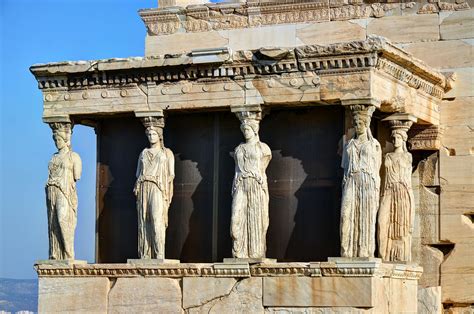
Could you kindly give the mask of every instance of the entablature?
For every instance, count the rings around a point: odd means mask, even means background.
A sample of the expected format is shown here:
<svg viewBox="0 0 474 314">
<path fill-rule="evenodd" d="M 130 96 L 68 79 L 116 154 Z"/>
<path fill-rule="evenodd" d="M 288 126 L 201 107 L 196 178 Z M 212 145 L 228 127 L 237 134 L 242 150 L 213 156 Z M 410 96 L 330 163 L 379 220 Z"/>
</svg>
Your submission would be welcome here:
<svg viewBox="0 0 474 314">
<path fill-rule="evenodd" d="M 97 115 L 149 110 L 194 110 L 260 104 L 268 106 L 281 105 L 293 106 L 298 105 L 339 104 L 343 101 L 362 99 L 375 99 L 380 110 L 388 113 L 399 112 L 412 114 L 422 123 L 438 125 L 439 121 L 438 105 L 446 91 L 450 89 L 450 80 L 381 37 L 371 36 L 366 40 L 322 46 L 314 45 L 292 48 L 263 48 L 256 50 L 231 52 L 227 48 L 195 51 L 187 54 L 168 56 L 54 63 L 35 65 L 30 69 L 35 76 L 44 95 L 44 118 L 68 115 Z"/>
</svg>

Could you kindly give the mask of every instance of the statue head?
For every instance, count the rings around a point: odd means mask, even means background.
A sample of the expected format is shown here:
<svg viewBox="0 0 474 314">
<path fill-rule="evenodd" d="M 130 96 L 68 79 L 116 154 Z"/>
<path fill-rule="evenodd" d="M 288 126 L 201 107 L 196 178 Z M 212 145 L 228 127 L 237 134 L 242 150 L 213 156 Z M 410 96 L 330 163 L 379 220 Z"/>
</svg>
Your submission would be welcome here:
<svg viewBox="0 0 474 314">
<path fill-rule="evenodd" d="M 256 120 L 252 119 L 242 120 L 241 126 L 240 128 L 244 136 L 244 137 L 247 141 L 252 139 L 256 137 L 258 138 L 259 124 L 260 123 Z"/>
<path fill-rule="evenodd" d="M 247 142 L 248 141 L 254 139 L 258 139 L 259 125 L 262 115 L 260 111 L 243 111 L 235 113 L 241 122 L 240 128 Z"/>
<path fill-rule="evenodd" d="M 351 110 L 353 117 L 353 122 L 357 138 L 358 137 L 366 133 L 371 138 L 370 123 L 372 115 L 375 110 L 375 106 L 355 105 L 351 106 Z"/>
<path fill-rule="evenodd" d="M 163 135 L 163 129 L 158 127 L 148 127 L 146 130 L 146 134 L 149 141 L 151 145 L 164 142 L 163 141 L 162 139 Z"/>
<path fill-rule="evenodd" d="M 408 137 L 407 132 L 413 123 L 410 121 L 404 121 L 392 120 L 394 121 L 390 121 L 391 129 L 391 136 L 392 142 L 396 150 L 397 149 L 401 149 L 405 152 L 407 152 L 407 148 L 406 144 Z"/>
<path fill-rule="evenodd" d="M 72 127 L 71 123 L 51 123 L 50 126 L 52 128 L 53 132 L 53 138 L 55 145 L 59 151 L 60 150 L 66 148 L 70 148 L 71 144 L 70 142 L 71 138 L 72 131 Z"/>
<path fill-rule="evenodd" d="M 159 143 L 160 143 L 163 148 L 163 133 L 164 121 L 164 117 L 157 117 L 149 116 L 151 117 L 146 117 L 142 118 L 142 122 L 146 129 L 146 134 L 150 144 L 153 146 Z"/>
</svg>

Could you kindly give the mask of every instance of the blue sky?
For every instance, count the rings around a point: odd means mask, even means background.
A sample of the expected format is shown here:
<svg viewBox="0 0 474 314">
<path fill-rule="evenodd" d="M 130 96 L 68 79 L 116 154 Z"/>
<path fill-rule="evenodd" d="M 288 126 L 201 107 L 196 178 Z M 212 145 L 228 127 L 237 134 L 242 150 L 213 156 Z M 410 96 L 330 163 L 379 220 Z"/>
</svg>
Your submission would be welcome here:
<svg viewBox="0 0 474 314">
<path fill-rule="evenodd" d="M 155 7 L 158 0 L 0 0 L 0 76 L 0 266 L 0 277 L 25 279 L 36 278 L 33 266 L 35 260 L 46 259 L 48 255 L 47 222 L 44 187 L 47 176 L 47 164 L 55 149 L 49 127 L 41 121 L 42 109 L 42 97 L 35 80 L 29 71 L 31 64 L 68 60 L 98 59 L 115 57 L 144 56 L 145 27 L 137 14 L 137 9 Z M 83 175 L 78 184 L 79 203 L 75 245 L 76 259 L 94 261 L 95 189 L 96 146 L 94 130 L 81 126 L 75 126 L 72 144 L 74 150 L 80 154 L 83 162 Z"/>
</svg>

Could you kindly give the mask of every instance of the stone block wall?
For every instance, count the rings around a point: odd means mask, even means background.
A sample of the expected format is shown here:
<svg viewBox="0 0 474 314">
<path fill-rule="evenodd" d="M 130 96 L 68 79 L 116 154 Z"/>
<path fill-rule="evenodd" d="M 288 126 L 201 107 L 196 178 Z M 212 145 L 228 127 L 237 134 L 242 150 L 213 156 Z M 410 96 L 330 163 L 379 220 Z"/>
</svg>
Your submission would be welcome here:
<svg viewBox="0 0 474 314">
<path fill-rule="evenodd" d="M 408 265 L 384 264 L 378 259 L 351 261 L 336 259 L 330 262 L 312 263 L 279 263 L 252 265 L 246 264 L 173 264 L 163 265 L 99 264 L 61 266 L 37 265 L 39 277 L 39 313 L 62 312 L 116 313 L 305 313 L 417 313 L 417 282 L 421 273 L 421 268 Z"/>
<path fill-rule="evenodd" d="M 310 44 L 327 44 L 364 39 L 371 34 L 383 36 L 431 66 L 448 75 L 454 71 L 456 80 L 454 87 L 446 96 L 440 108 L 442 137 L 440 150 L 417 153 L 419 163 L 415 165 L 414 179 L 415 193 L 418 200 L 413 256 L 426 270 L 420 281 L 420 288 L 428 288 L 423 295 L 440 293 L 434 287 L 441 286 L 441 298 L 446 309 L 466 308 L 474 303 L 474 187 L 474 12 L 472 1 L 427 1 L 395 3 L 364 3 L 360 1 L 313 1 L 310 5 L 305 0 L 291 2 L 288 7 L 275 13 L 261 5 L 258 12 L 252 9 L 259 6 L 258 1 L 247 1 L 248 11 L 242 11 L 242 3 L 222 5 L 192 6 L 179 13 L 182 23 L 161 22 L 160 28 L 149 18 L 142 17 L 147 25 L 146 56 L 185 52 L 200 48 L 228 47 L 233 50 L 256 49 L 265 46 L 291 47 Z"/>
</svg>

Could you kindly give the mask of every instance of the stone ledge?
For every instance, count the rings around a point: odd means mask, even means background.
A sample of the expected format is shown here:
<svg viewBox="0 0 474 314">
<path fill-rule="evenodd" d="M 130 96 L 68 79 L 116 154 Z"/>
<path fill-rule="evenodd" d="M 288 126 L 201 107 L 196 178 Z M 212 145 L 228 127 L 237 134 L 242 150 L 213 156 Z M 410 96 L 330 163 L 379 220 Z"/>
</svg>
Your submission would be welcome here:
<svg viewBox="0 0 474 314">
<path fill-rule="evenodd" d="M 373 262 L 361 261 L 353 261 L 349 263 L 331 262 L 321 262 L 303 263 L 299 262 L 289 263 L 271 263 L 250 265 L 246 264 L 236 264 L 212 263 L 198 264 L 190 263 L 143 265 L 121 264 L 92 264 L 60 265 L 37 264 L 35 267 L 39 277 L 160 277 L 173 278 L 192 277 L 228 277 L 232 278 L 253 277 L 271 277 L 286 276 L 309 277 L 363 277 L 396 278 L 411 280 L 418 280 L 422 273 L 422 268 L 416 265 L 382 263 L 378 261 Z"/>
</svg>

